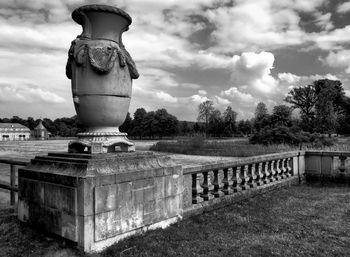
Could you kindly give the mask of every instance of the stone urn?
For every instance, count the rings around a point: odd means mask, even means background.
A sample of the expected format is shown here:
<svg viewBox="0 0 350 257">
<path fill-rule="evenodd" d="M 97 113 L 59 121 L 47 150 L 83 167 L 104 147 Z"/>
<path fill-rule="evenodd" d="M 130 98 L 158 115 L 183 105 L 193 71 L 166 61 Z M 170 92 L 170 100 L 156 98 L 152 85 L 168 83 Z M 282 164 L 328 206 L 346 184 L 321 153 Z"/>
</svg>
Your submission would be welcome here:
<svg viewBox="0 0 350 257">
<path fill-rule="evenodd" d="M 139 75 L 134 62 L 124 46 L 122 40 L 122 33 L 128 30 L 132 20 L 128 14 L 119 8 L 103 5 L 87 5 L 73 10 L 72 19 L 83 27 L 83 32 L 72 43 L 68 53 L 68 60 L 66 68 L 66 75 L 71 81 L 73 101 L 79 119 L 87 131 L 83 133 L 78 133 L 78 139 L 70 142 L 68 148 L 69 152 L 98 153 L 121 151 L 135 151 L 134 144 L 126 138 L 127 134 L 119 131 L 119 126 L 123 124 L 129 108 L 132 90 L 132 79 L 137 79 Z"/>
</svg>

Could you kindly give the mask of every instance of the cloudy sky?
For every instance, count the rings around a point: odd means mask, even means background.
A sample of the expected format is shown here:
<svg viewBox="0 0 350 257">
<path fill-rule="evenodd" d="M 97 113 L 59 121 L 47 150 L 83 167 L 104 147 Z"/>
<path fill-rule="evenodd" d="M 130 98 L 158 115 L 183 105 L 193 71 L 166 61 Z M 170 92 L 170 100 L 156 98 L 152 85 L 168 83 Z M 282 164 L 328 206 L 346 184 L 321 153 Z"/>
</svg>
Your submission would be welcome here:
<svg viewBox="0 0 350 257">
<path fill-rule="evenodd" d="M 70 82 L 65 75 L 65 66 L 70 43 L 81 31 L 81 27 L 71 19 L 71 12 L 81 5 L 95 3 L 109 4 L 123 9 L 129 13 L 133 19 L 129 31 L 123 34 L 124 44 L 134 59 L 141 75 L 139 79 L 133 82 L 133 95 L 129 112 L 134 113 L 136 108 L 143 107 L 148 111 L 165 108 L 181 120 L 196 120 L 198 104 L 208 99 L 213 100 L 216 107 L 222 111 L 229 105 L 239 113 L 239 120 L 252 117 L 256 104 L 262 100 L 270 107 L 282 103 L 285 96 L 292 86 L 305 85 L 317 79 L 325 78 L 341 80 L 345 89 L 350 91 L 350 1 L 326 0 L 126 0 L 85 1 L 81 0 L 0 0 L 0 117 L 10 117 L 16 114 L 24 118 L 31 116 L 35 118 L 44 117 L 55 118 L 64 116 L 69 117 L 75 114 L 71 94 Z"/>
</svg>

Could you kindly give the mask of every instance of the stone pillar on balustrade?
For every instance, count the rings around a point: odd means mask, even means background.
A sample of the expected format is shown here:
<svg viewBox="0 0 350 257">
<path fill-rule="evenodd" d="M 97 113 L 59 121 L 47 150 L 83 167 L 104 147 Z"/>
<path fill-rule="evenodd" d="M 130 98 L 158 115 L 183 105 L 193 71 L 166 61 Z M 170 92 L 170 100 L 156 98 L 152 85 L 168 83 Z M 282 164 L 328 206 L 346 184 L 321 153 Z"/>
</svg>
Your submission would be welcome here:
<svg viewBox="0 0 350 257">
<path fill-rule="evenodd" d="M 60 236 L 75 243 L 78 247 L 87 252 L 98 251 L 126 237 L 152 229 L 168 226 L 182 218 L 183 210 L 183 176 L 182 167 L 174 163 L 168 156 L 147 152 L 135 152 L 134 143 L 127 138 L 127 134 L 119 131 L 119 127 L 124 121 L 130 104 L 132 80 L 138 77 L 136 66 L 122 42 L 122 33 L 128 30 L 132 18 L 124 11 L 115 7 L 100 5 L 88 5 L 76 9 L 72 15 L 72 19 L 83 26 L 83 32 L 73 41 L 69 52 L 66 73 L 71 80 L 73 100 L 78 117 L 85 128 L 85 132 L 79 133 L 77 139 L 69 143 L 68 152 L 49 153 L 45 156 L 36 156 L 27 167 L 19 169 L 18 219 L 34 227 Z"/>
</svg>

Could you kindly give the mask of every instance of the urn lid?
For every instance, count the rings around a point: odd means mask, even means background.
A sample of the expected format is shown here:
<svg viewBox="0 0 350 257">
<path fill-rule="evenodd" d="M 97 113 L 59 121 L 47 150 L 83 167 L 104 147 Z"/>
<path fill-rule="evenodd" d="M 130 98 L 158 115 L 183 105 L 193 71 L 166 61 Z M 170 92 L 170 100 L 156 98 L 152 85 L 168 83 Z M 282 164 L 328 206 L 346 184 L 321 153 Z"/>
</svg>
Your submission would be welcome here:
<svg viewBox="0 0 350 257">
<path fill-rule="evenodd" d="M 93 12 L 104 12 L 113 13 L 119 15 L 123 17 L 127 20 L 129 26 L 131 24 L 132 20 L 132 19 L 126 12 L 121 9 L 112 6 L 104 5 L 92 4 L 94 5 L 88 5 L 82 6 L 76 9 L 72 12 L 72 19 L 76 22 L 81 25 L 83 25 L 83 21 L 82 17 L 84 13 Z"/>
</svg>

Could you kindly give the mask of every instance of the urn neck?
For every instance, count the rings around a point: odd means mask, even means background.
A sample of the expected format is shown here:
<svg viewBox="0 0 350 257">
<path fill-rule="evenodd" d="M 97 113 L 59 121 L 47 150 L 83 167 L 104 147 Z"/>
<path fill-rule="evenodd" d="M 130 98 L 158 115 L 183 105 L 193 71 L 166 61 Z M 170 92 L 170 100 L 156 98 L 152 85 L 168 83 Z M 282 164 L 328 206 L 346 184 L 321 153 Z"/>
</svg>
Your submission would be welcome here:
<svg viewBox="0 0 350 257">
<path fill-rule="evenodd" d="M 128 27 L 131 23 L 131 19 L 129 15 L 120 9 L 113 7 L 101 5 L 90 5 L 77 8 L 72 14 L 73 20 L 82 25 L 84 31 L 78 37 L 82 38 L 95 39 L 105 39 L 114 41 L 122 44 L 121 36 L 124 31 L 128 30 Z"/>
</svg>

